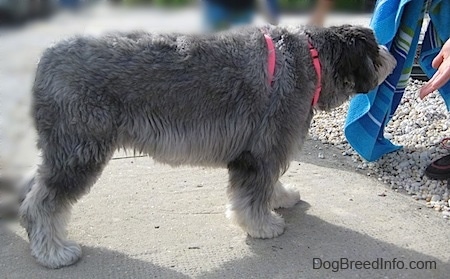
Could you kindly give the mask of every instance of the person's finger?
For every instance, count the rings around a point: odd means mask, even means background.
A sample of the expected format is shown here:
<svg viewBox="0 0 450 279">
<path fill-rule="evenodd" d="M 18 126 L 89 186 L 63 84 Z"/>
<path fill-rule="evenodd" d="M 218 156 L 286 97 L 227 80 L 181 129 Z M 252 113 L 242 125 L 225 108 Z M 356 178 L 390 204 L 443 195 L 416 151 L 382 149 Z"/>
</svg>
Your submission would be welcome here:
<svg viewBox="0 0 450 279">
<path fill-rule="evenodd" d="M 420 99 L 423 99 L 428 95 L 434 91 L 433 88 L 433 83 L 436 78 L 438 74 L 437 72 L 428 82 L 424 84 L 420 90 L 419 95 Z"/>
<path fill-rule="evenodd" d="M 420 98 L 422 99 L 428 95 L 429 94 L 443 86 L 450 80 L 450 68 L 448 68 L 447 71 L 439 71 L 434 75 L 430 81 L 421 88 L 420 93 Z"/>
<path fill-rule="evenodd" d="M 432 87 L 428 87 L 426 88 L 422 88 L 420 91 L 419 96 L 421 100 L 422 100 L 426 97 L 433 92 L 435 91 L 430 89 Z"/>
<path fill-rule="evenodd" d="M 441 51 L 433 60 L 432 63 L 432 67 L 436 69 L 441 65 L 444 59 L 444 57 Z"/>
<path fill-rule="evenodd" d="M 450 79 L 450 69 L 449 67 L 449 71 L 443 72 L 440 73 L 433 82 L 432 86 L 433 90 L 436 90 L 440 88 L 446 84 Z"/>
</svg>

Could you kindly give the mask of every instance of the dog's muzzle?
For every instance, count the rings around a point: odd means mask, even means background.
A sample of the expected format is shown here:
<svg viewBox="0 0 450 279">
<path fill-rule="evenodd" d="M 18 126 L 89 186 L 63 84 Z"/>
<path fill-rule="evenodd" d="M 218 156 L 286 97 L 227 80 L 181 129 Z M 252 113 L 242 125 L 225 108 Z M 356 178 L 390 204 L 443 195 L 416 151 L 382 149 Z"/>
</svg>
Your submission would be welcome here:
<svg viewBox="0 0 450 279">
<path fill-rule="evenodd" d="M 380 84 L 392 73 L 395 68 L 397 63 L 394 57 L 385 46 L 381 45 L 379 45 L 379 52 L 381 64 L 377 69 L 378 85 Z"/>
</svg>

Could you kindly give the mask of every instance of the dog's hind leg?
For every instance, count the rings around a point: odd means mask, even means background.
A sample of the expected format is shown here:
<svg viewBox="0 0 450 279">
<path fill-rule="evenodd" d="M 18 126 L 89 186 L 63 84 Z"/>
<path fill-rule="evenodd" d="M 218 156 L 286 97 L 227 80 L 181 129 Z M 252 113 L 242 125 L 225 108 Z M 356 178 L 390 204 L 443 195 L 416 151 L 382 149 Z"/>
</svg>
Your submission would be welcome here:
<svg viewBox="0 0 450 279">
<path fill-rule="evenodd" d="M 275 183 L 277 182 L 279 175 L 279 167 L 274 163 L 258 160 L 249 152 L 244 152 L 235 160 L 228 164 L 230 179 L 228 190 L 228 196 L 230 200 L 227 211 L 227 216 L 240 226 L 251 236 L 257 238 L 272 238 L 278 236 L 284 232 L 285 223 L 283 218 L 272 210 L 270 205 Z"/>
<path fill-rule="evenodd" d="M 72 205 L 79 197 L 89 189 L 101 172 L 104 166 L 111 156 L 111 146 L 103 142 L 89 141 L 82 141 L 75 137 L 70 137 L 72 142 L 68 142 L 69 135 L 62 140 L 66 140 L 63 144 L 58 141 L 47 142 L 42 149 L 43 161 L 39 167 L 35 177 L 30 180 L 31 188 L 21 205 L 20 212 L 22 225 L 26 228 L 29 237 L 32 254 L 40 264 L 50 268 L 58 268 L 73 264 L 81 257 L 81 249 L 79 245 L 67 239 L 66 228 Z"/>
<path fill-rule="evenodd" d="M 300 201 L 300 195 L 299 191 L 295 188 L 287 185 L 283 185 L 279 180 L 275 185 L 273 193 L 271 199 L 271 208 L 275 209 L 280 208 L 289 208 L 293 206 Z"/>
</svg>

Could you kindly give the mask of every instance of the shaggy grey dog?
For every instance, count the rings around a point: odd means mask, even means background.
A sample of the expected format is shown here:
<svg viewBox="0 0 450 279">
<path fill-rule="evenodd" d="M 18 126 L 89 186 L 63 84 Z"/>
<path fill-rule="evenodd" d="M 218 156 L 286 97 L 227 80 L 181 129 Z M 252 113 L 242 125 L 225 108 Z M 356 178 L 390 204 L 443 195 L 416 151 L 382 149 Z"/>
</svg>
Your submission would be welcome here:
<svg viewBox="0 0 450 279">
<path fill-rule="evenodd" d="M 45 51 L 40 61 L 33 90 L 33 115 L 38 135 L 38 146 L 42 153 L 42 162 L 34 176 L 28 182 L 29 191 L 23 201 L 20 210 L 22 223 L 28 232 L 32 254 L 40 264 L 50 268 L 57 268 L 75 263 L 81 256 L 80 246 L 66 238 L 66 227 L 71 207 L 95 182 L 117 148 L 131 148 L 150 155 L 157 161 L 176 166 L 182 164 L 218 167 L 227 167 L 229 171 L 228 206 L 227 215 L 254 238 L 273 238 L 283 233 L 285 224 L 283 218 L 273 211 L 274 208 L 292 206 L 301 199 L 297 191 L 283 186 L 278 180 L 305 139 L 314 111 L 311 103 L 318 79 L 308 47 L 309 40 L 319 53 L 322 70 L 322 89 L 317 109 L 327 110 L 340 105 L 356 92 L 365 92 L 377 86 L 393 69 L 395 61 L 385 49 L 379 47 L 371 30 L 361 27 L 343 26 L 328 28 L 294 28 L 270 27 L 265 31 L 272 37 L 276 50 L 276 64 L 273 84 L 269 84 L 267 65 L 268 49 L 262 31 L 255 27 L 248 27 L 241 30 L 208 35 L 150 34 L 141 32 L 112 34 L 99 37 L 77 37 L 61 42 Z"/>
</svg>

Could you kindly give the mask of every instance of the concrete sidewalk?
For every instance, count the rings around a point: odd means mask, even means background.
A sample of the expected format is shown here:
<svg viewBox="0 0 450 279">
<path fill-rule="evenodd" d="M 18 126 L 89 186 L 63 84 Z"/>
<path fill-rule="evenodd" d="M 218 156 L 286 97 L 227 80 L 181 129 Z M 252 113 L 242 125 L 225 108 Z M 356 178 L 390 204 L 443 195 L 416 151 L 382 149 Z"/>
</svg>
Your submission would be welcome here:
<svg viewBox="0 0 450 279">
<path fill-rule="evenodd" d="M 0 278 L 288 278 L 450 278 L 450 224 L 438 214 L 407 196 L 387 189 L 384 185 L 352 168 L 348 157 L 341 156 L 339 151 L 308 139 L 303 152 L 283 177 L 281 181 L 299 188 L 303 201 L 291 209 L 278 211 L 285 217 L 287 224 L 286 232 L 278 238 L 266 240 L 252 239 L 225 218 L 227 173 L 225 169 L 175 168 L 157 164 L 147 157 L 129 158 L 119 153 L 110 163 L 99 180 L 88 194 L 75 205 L 68 236 L 82 245 L 83 257 L 76 265 L 58 270 L 49 270 L 38 265 L 31 256 L 25 231 L 16 223 L 0 222 Z M 179 28 L 174 23 L 178 17 L 183 19 L 182 29 L 191 29 L 200 26 L 198 11 L 181 11 L 177 13 L 165 14 L 153 11 L 119 11 L 100 8 L 79 17 L 71 16 L 57 16 L 48 22 L 33 23 L 19 30 L 0 28 L 1 41 L 0 90 L 12 94 L 6 98 L 24 98 L 26 102 L 38 57 L 44 48 L 53 41 L 75 33 L 97 33 L 107 30 L 129 30 L 139 27 L 154 30 Z M 335 272 L 329 269 L 314 269 L 313 258 L 319 258 L 323 261 L 335 261 L 345 257 L 350 261 L 374 261 L 381 257 L 384 261 L 403 261 L 406 269 L 411 261 L 435 261 L 436 270 L 398 269 L 402 265 L 390 270 L 343 270 Z M 35 158 L 34 139 L 28 127 L 24 134 L 29 141 L 16 150 L 8 147 L 18 159 L 20 153 Z M 369 17 L 337 18 L 333 22 L 367 24 Z M 282 24 L 301 23 L 301 19 L 292 16 L 283 18 Z M 15 109 L 18 116 L 26 115 L 28 108 Z M 317 145 L 326 158 L 319 159 Z"/>
</svg>

